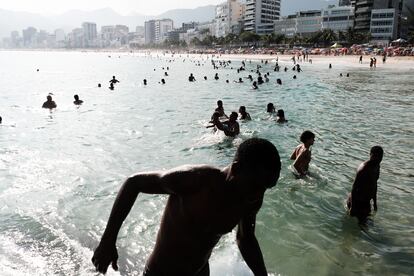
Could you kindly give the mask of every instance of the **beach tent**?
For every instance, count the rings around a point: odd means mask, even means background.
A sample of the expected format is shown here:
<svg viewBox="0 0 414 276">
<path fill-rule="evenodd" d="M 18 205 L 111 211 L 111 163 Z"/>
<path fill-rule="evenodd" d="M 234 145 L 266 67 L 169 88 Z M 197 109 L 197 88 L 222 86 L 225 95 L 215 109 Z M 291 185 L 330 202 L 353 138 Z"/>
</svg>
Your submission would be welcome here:
<svg viewBox="0 0 414 276">
<path fill-rule="evenodd" d="M 342 45 L 341 45 L 337 43 L 334 44 L 330 47 L 333 48 L 342 48 Z"/>
</svg>

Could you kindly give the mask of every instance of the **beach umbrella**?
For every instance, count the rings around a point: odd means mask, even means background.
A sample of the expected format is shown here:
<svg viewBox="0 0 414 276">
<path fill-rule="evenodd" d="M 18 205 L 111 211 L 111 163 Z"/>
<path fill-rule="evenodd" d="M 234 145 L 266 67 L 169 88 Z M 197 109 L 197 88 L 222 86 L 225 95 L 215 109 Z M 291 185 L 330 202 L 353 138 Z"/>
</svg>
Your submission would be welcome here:
<svg viewBox="0 0 414 276">
<path fill-rule="evenodd" d="M 394 43 L 406 43 L 407 41 L 407 40 L 400 38 L 398 39 L 397 39 L 391 42 Z"/>
</svg>

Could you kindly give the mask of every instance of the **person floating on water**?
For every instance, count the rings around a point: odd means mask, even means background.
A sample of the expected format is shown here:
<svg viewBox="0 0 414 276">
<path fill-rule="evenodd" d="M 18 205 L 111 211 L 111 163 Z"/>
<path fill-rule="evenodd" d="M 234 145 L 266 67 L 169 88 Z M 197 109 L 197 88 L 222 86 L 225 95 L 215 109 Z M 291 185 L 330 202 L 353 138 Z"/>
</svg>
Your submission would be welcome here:
<svg viewBox="0 0 414 276">
<path fill-rule="evenodd" d="M 53 109 L 57 107 L 56 103 L 53 100 L 51 95 L 48 95 L 47 97 L 47 101 L 43 103 L 42 108 Z"/>
<path fill-rule="evenodd" d="M 383 158 L 383 149 L 379 146 L 373 146 L 370 151 L 370 156 L 369 160 L 364 162 L 358 167 L 356 176 L 353 184 L 351 193 L 348 196 L 347 203 L 347 207 L 351 216 L 354 216 L 358 218 L 360 224 L 364 224 L 371 212 L 371 198 L 373 201 L 373 205 L 374 211 L 377 211 L 377 184 L 380 174 L 380 164 Z"/>
<path fill-rule="evenodd" d="M 110 264 L 114 270 L 118 270 L 118 264 L 117 237 L 123 223 L 135 202 L 139 193 L 169 195 L 153 251 L 149 257 L 142 276 L 159 275 L 210 275 L 209 259 L 213 250 L 223 235 L 229 233 L 237 226 L 237 244 L 242 256 L 254 275 L 268 275 L 263 256 L 255 234 L 256 216 L 262 205 L 265 191 L 275 186 L 279 178 L 281 165 L 279 154 L 275 146 L 267 140 L 256 138 L 245 140 L 238 148 L 232 163 L 222 169 L 204 165 L 187 165 L 166 171 L 146 172 L 138 173 L 126 179 L 119 191 L 114 203 L 104 232 L 91 260 L 98 273 L 106 273 Z"/>
<path fill-rule="evenodd" d="M 240 106 L 239 110 L 240 116 L 240 120 L 251 120 L 250 114 L 246 111 L 246 107 L 244 106 Z"/>
<path fill-rule="evenodd" d="M 228 121 L 222 123 L 217 116 L 217 114 L 213 114 L 213 118 L 212 122 L 215 127 L 219 130 L 223 131 L 224 132 L 226 136 L 233 137 L 237 136 L 240 132 L 240 129 L 238 121 L 237 123 L 238 113 L 236 112 L 232 112 Z"/>
<path fill-rule="evenodd" d="M 84 101 L 80 100 L 78 95 L 74 95 L 74 97 L 75 101 L 73 103 L 76 105 L 81 105 L 83 102 Z"/>
<path fill-rule="evenodd" d="M 277 117 L 276 121 L 279 123 L 286 123 L 289 121 L 287 120 L 286 120 L 285 116 L 284 111 L 283 109 L 279 109 L 277 112 Z"/>
<path fill-rule="evenodd" d="M 191 73 L 189 77 L 189 81 L 192 82 L 196 81 L 195 76 L 194 78 L 193 73 Z"/>
<path fill-rule="evenodd" d="M 302 133 L 300 137 L 300 141 L 303 143 L 298 146 L 297 146 L 291 156 L 291 160 L 295 160 L 293 164 L 294 173 L 299 177 L 303 177 L 307 175 L 308 173 L 309 164 L 311 160 L 311 152 L 310 148 L 314 143 L 315 138 L 315 134 L 310 131 L 307 130 Z"/>
<path fill-rule="evenodd" d="M 272 114 L 276 112 L 275 109 L 275 107 L 273 103 L 268 103 L 267 106 L 267 113 L 272 113 Z"/>
</svg>

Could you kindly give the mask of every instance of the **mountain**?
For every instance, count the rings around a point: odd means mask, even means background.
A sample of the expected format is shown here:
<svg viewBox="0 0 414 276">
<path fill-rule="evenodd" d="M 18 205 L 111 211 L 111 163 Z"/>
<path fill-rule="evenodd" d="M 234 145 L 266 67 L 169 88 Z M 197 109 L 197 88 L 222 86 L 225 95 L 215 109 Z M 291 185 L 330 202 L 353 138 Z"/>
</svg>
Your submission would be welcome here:
<svg viewBox="0 0 414 276">
<path fill-rule="evenodd" d="M 193 9 L 179 9 L 171 10 L 156 16 L 150 16 L 141 14 L 134 12 L 127 16 L 123 16 L 117 13 L 113 10 L 109 8 L 100 9 L 91 11 L 71 10 L 59 15 L 46 16 L 38 14 L 25 12 L 12 11 L 0 9 L 0 39 L 4 37 L 9 37 L 11 32 L 15 30 L 19 31 L 21 36 L 22 30 L 30 26 L 34 27 L 39 30 L 45 30 L 51 33 L 56 29 L 61 28 L 68 32 L 81 26 L 82 22 L 95 22 L 98 26 L 98 32 L 101 26 L 106 25 L 114 25 L 116 24 L 127 25 L 132 32 L 136 26 L 143 26 L 146 20 L 154 19 L 169 18 L 173 20 L 175 26 L 179 26 L 184 22 L 194 21 L 199 22 L 209 21 L 213 19 L 215 14 L 215 6 L 210 5 Z"/>
<path fill-rule="evenodd" d="M 327 7 L 329 5 L 338 5 L 339 0 L 282 0 L 281 3 L 281 14 L 284 16 L 296 13 L 298 11 L 311 10 L 315 9 L 319 9 Z"/>
<path fill-rule="evenodd" d="M 182 23 L 187 22 L 195 21 L 196 22 L 206 22 L 211 20 L 215 18 L 215 5 L 208 5 L 210 6 L 205 6 L 193 9 L 176 9 L 168 11 L 160 15 L 156 16 L 157 19 L 168 18 L 172 19 L 175 26 L 180 26 Z"/>
</svg>

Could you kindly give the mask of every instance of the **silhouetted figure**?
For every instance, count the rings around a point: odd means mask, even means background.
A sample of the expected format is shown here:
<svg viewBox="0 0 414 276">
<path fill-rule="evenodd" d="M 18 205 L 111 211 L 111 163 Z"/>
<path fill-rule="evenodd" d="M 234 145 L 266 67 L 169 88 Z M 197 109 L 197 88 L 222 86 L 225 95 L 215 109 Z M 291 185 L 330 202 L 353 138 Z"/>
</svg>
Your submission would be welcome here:
<svg viewBox="0 0 414 276">
<path fill-rule="evenodd" d="M 76 105 L 81 105 L 83 102 L 84 101 L 80 100 L 78 95 L 74 95 L 74 97 L 75 101 L 73 103 Z"/>
<path fill-rule="evenodd" d="M 247 112 L 246 111 L 246 107 L 244 106 L 240 106 L 239 110 L 240 116 L 240 120 L 251 120 L 250 114 Z"/>
<path fill-rule="evenodd" d="M 269 113 L 273 113 L 277 112 L 275 110 L 274 104 L 272 103 L 268 103 L 267 106 L 267 112 Z"/>
<path fill-rule="evenodd" d="M 52 96 L 50 95 L 47 96 L 47 101 L 43 103 L 42 108 L 52 109 L 57 107 L 56 103 L 52 100 Z"/>
<path fill-rule="evenodd" d="M 196 81 L 195 76 L 194 78 L 193 73 L 191 73 L 189 77 L 189 81 L 192 82 Z"/>
<path fill-rule="evenodd" d="M 279 77 L 277 80 L 277 84 L 280 85 L 282 85 L 282 81 Z"/>
<path fill-rule="evenodd" d="M 280 109 L 277 112 L 277 120 L 275 120 L 279 123 L 285 123 L 289 121 L 287 120 L 286 120 L 284 112 L 284 110 Z"/>
</svg>

